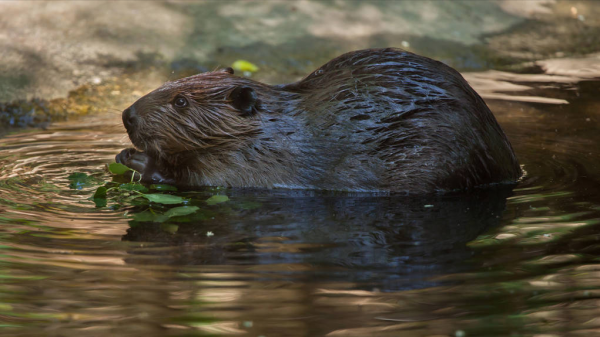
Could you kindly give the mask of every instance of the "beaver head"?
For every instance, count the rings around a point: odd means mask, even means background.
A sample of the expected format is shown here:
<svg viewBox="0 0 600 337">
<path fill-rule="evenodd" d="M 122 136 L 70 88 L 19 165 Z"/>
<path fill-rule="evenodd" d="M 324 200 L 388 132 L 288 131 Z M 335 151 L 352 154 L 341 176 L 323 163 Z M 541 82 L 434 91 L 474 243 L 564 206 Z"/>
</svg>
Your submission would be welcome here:
<svg viewBox="0 0 600 337">
<path fill-rule="evenodd" d="M 219 151 L 234 150 L 243 146 L 259 132 L 258 128 L 257 113 L 263 109 L 258 91 L 254 89 L 262 84 L 234 76 L 231 67 L 216 71 L 200 74 L 167 83 L 143 97 L 122 112 L 123 123 L 132 142 L 137 148 L 157 158 L 171 162 L 181 157 L 200 152 L 208 153 L 215 148 Z"/>
</svg>

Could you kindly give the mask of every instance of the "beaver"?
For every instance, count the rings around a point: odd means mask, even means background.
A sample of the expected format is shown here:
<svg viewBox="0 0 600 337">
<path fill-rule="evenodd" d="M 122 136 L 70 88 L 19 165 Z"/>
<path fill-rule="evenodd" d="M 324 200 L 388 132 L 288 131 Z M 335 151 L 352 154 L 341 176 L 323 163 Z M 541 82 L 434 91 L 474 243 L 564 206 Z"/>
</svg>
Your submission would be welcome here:
<svg viewBox="0 0 600 337">
<path fill-rule="evenodd" d="M 511 145 L 486 104 L 457 71 L 438 61 L 395 48 L 352 51 L 333 59 L 298 82 L 281 85 L 268 85 L 235 75 L 230 67 L 168 82 L 140 99 L 122 112 L 123 123 L 135 148 L 124 149 L 115 160 L 140 172 L 142 181 L 187 186 L 212 186 L 305 189 L 399 193 L 424 193 L 471 189 L 476 186 L 514 182 L 521 176 L 521 170 Z"/>
</svg>

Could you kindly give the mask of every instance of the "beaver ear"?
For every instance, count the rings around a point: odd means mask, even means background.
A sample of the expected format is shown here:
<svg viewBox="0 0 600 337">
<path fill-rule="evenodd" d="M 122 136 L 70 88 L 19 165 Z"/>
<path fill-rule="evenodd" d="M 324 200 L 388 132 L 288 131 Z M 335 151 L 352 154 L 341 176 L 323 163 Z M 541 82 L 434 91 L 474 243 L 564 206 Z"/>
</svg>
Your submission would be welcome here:
<svg viewBox="0 0 600 337">
<path fill-rule="evenodd" d="M 230 67 L 225 67 L 227 68 L 218 69 L 217 72 L 223 72 L 228 73 L 232 75 L 234 74 L 234 70 Z"/>
<path fill-rule="evenodd" d="M 229 95 L 229 99 L 232 103 L 233 107 L 240 111 L 242 115 L 248 116 L 253 114 L 256 110 L 257 98 L 256 92 L 250 87 L 241 86 L 234 89 Z"/>
</svg>

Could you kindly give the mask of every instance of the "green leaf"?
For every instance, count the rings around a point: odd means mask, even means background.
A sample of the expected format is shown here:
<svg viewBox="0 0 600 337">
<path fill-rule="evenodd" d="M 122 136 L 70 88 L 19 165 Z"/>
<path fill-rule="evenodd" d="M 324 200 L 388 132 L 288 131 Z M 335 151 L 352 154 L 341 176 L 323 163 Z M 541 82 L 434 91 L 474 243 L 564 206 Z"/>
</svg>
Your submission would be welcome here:
<svg viewBox="0 0 600 337">
<path fill-rule="evenodd" d="M 152 184 L 151 186 L 150 184 L 150 189 L 152 189 L 162 191 L 177 191 L 177 188 L 174 186 L 163 184 Z"/>
<path fill-rule="evenodd" d="M 69 187 L 72 189 L 81 189 L 84 187 L 92 185 L 98 183 L 98 179 L 96 178 L 80 172 L 76 172 L 69 175 L 67 179 L 70 181 Z"/>
<path fill-rule="evenodd" d="M 133 218 L 135 221 L 144 222 L 150 222 L 155 220 L 156 215 L 151 212 L 147 211 L 144 212 L 133 214 Z"/>
<path fill-rule="evenodd" d="M 107 188 L 103 186 L 100 187 L 99 186 L 92 198 L 95 199 L 106 199 L 107 192 Z"/>
<path fill-rule="evenodd" d="M 94 202 L 97 208 L 107 207 L 107 199 L 105 198 L 94 198 L 92 201 Z"/>
<path fill-rule="evenodd" d="M 228 196 L 224 195 L 214 195 L 205 201 L 209 205 L 214 205 L 216 204 L 225 202 L 229 200 Z"/>
<path fill-rule="evenodd" d="M 162 230 L 171 234 L 175 234 L 178 230 L 178 227 L 180 226 L 173 224 L 162 224 L 161 227 Z"/>
<path fill-rule="evenodd" d="M 140 195 L 135 198 L 126 202 L 132 206 L 145 206 L 149 204 L 149 201 L 145 198 L 142 197 L 142 195 Z"/>
<path fill-rule="evenodd" d="M 258 71 L 259 68 L 255 65 L 248 61 L 244 60 L 236 60 L 232 65 L 233 69 L 245 72 L 245 71 L 254 72 Z"/>
<path fill-rule="evenodd" d="M 92 200 L 95 204 L 97 208 L 107 207 L 107 198 L 106 200 L 107 192 L 107 188 L 104 186 L 102 186 L 97 189 L 92 198 Z"/>
<path fill-rule="evenodd" d="M 163 222 L 167 220 L 168 218 L 167 216 L 160 214 L 156 214 L 152 212 L 148 211 L 143 212 L 135 214 L 132 219 L 139 222 Z"/>
<path fill-rule="evenodd" d="M 121 175 L 130 170 L 132 170 L 130 168 L 122 164 L 118 163 L 112 163 L 108 165 L 108 168 L 110 172 L 117 175 Z"/>
<path fill-rule="evenodd" d="M 60 187 L 56 186 L 56 185 L 44 182 L 40 183 L 40 191 L 47 192 L 59 192 L 61 191 Z"/>
<path fill-rule="evenodd" d="M 182 197 L 165 194 L 144 194 L 146 195 L 142 195 L 151 202 L 163 204 L 178 204 L 183 203 L 184 199 Z"/>
<path fill-rule="evenodd" d="M 198 209 L 199 211 L 199 207 L 195 206 L 179 206 L 181 207 L 176 207 L 171 209 L 167 211 L 164 215 L 168 217 L 181 216 L 189 215 L 190 214 L 195 213 Z"/>
<path fill-rule="evenodd" d="M 76 172 L 71 174 L 68 177 L 69 180 L 79 180 L 86 179 L 89 177 L 86 173 Z"/>
<path fill-rule="evenodd" d="M 119 187 L 120 190 L 131 191 L 138 191 L 144 193 L 150 191 L 146 187 L 138 183 L 124 183 L 126 184 L 121 184 Z"/>
</svg>

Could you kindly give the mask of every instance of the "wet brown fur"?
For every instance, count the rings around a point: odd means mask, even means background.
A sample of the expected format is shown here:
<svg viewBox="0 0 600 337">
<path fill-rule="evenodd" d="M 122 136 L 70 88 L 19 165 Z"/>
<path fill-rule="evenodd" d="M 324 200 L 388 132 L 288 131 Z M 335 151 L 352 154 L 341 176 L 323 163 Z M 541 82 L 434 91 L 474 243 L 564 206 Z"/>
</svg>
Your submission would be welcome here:
<svg viewBox="0 0 600 337">
<path fill-rule="evenodd" d="M 278 187 L 362 191 L 383 191 L 417 193 L 471 188 L 480 185 L 515 181 L 520 176 L 520 169 L 509 142 L 484 102 L 457 72 L 439 62 L 397 49 L 388 48 L 357 51 L 343 55 L 329 62 L 299 82 L 288 85 L 272 86 L 235 76 L 224 70 L 200 74 L 168 83 L 145 96 L 132 105 L 137 117 L 135 126 L 127 129 L 131 140 L 140 152 L 131 151 L 117 159 L 127 164 L 131 153 L 143 157 L 153 165 L 136 167 L 147 177 L 157 176 L 167 182 L 191 186 L 218 185 L 222 186 L 271 188 Z M 240 113 L 231 98 L 232 91 L 241 87 L 253 88 L 257 98 L 250 114 Z M 171 102 L 179 95 L 186 97 L 191 104 L 185 109 L 176 109 Z"/>
</svg>

